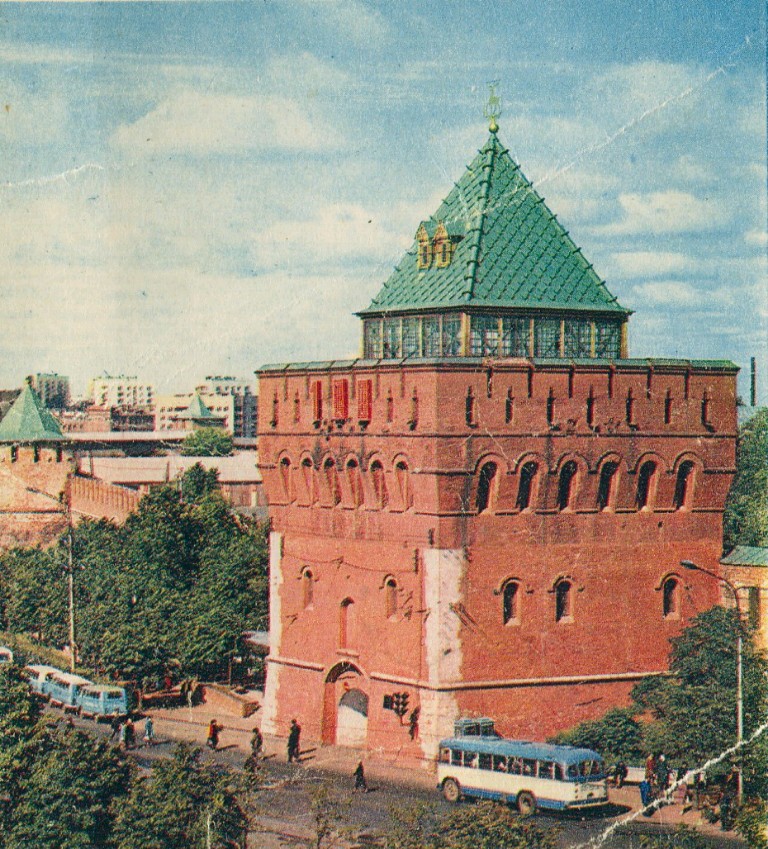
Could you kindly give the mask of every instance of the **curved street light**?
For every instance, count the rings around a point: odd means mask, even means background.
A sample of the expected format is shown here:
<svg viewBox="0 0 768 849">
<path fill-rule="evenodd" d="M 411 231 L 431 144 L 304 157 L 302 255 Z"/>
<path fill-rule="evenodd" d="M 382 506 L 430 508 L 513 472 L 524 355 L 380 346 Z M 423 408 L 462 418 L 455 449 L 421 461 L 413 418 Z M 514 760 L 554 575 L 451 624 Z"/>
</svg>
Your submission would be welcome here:
<svg viewBox="0 0 768 849">
<path fill-rule="evenodd" d="M 743 741 L 743 696 L 742 673 L 742 621 L 741 610 L 738 593 L 734 583 L 710 570 L 700 566 L 689 560 L 681 560 L 680 565 L 688 570 L 701 572 L 713 578 L 727 586 L 733 596 L 738 618 L 737 645 L 736 693 L 737 703 L 737 747 L 739 751 L 739 761 L 737 761 L 737 801 L 740 806 L 742 802 L 742 772 L 740 764 L 741 748 Z"/>
</svg>

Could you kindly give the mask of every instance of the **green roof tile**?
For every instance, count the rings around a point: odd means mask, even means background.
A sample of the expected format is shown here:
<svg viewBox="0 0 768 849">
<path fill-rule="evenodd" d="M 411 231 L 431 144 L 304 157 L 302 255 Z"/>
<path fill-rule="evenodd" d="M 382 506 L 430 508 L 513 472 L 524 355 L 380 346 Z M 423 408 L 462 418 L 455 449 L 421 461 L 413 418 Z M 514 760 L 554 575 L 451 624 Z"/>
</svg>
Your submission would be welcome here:
<svg viewBox="0 0 768 849">
<path fill-rule="evenodd" d="M 63 441 L 67 438 L 62 434 L 59 424 L 53 416 L 44 406 L 32 388 L 27 383 L 0 423 L 0 443 L 25 443 Z"/>
<path fill-rule="evenodd" d="M 442 222 L 451 236 L 461 236 L 449 267 L 417 269 L 417 245 L 415 241 L 371 304 L 358 315 L 442 308 L 462 308 L 470 306 L 533 309 L 579 310 L 625 315 L 629 312 L 620 305 L 510 156 L 492 132 L 487 142 L 431 218 L 422 222 L 429 235 Z"/>
<path fill-rule="evenodd" d="M 220 417 L 214 415 L 202 400 L 199 394 L 195 392 L 189 405 L 183 412 L 179 414 L 178 418 L 187 419 L 215 419 Z"/>
</svg>

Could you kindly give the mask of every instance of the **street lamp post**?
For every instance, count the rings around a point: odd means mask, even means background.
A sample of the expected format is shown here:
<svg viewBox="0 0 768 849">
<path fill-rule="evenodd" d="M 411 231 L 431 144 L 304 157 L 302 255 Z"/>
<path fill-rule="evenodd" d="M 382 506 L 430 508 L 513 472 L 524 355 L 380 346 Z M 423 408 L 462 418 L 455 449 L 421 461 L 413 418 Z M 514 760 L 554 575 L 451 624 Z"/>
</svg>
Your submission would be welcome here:
<svg viewBox="0 0 768 849">
<path fill-rule="evenodd" d="M 742 772 L 740 764 L 741 753 L 740 749 L 743 742 L 743 699 L 742 666 L 743 647 L 742 642 L 742 622 L 739 598 L 736 588 L 732 582 L 712 571 L 700 566 L 689 560 L 681 560 L 680 565 L 689 570 L 701 572 L 721 582 L 727 586 L 733 596 L 736 607 L 738 620 L 737 643 L 736 693 L 737 703 L 737 746 L 739 750 L 739 761 L 737 761 L 737 801 L 741 806 L 743 796 L 742 777 Z"/>
</svg>

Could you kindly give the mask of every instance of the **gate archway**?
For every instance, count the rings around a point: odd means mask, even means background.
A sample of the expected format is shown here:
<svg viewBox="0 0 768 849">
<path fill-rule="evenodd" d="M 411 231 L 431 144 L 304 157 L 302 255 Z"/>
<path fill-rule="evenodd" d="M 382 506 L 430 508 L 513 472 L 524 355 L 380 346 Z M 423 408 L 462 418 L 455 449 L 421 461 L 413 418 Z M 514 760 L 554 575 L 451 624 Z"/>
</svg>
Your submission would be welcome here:
<svg viewBox="0 0 768 849">
<path fill-rule="evenodd" d="M 360 669 L 350 662 L 344 661 L 331 668 L 325 680 L 322 732 L 322 740 L 324 744 L 358 747 L 365 746 L 367 738 L 368 706 L 368 696 L 366 692 L 365 679 Z"/>
</svg>

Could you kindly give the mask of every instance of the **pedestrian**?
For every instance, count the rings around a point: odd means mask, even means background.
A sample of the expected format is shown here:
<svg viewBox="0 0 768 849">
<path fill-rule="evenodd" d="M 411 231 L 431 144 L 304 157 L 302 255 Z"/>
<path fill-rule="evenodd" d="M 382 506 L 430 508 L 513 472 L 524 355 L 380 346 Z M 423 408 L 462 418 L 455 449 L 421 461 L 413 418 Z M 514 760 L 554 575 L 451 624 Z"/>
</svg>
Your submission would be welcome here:
<svg viewBox="0 0 768 849">
<path fill-rule="evenodd" d="M 656 757 L 652 752 L 647 758 L 645 764 L 645 780 L 651 783 L 655 774 L 656 770 Z"/>
<path fill-rule="evenodd" d="M 655 775 L 657 791 L 659 795 L 664 795 L 667 789 L 669 780 L 669 768 L 664 754 L 660 754 L 656 763 Z"/>
<path fill-rule="evenodd" d="M 125 737 L 125 748 L 128 749 L 134 748 L 136 741 L 134 724 L 130 716 L 126 720 L 124 727 Z"/>
<path fill-rule="evenodd" d="M 112 716 L 110 723 L 111 729 L 111 733 L 109 739 L 110 742 L 116 739 L 119 741 L 122 724 L 120 716 L 118 711 L 115 711 Z"/>
<path fill-rule="evenodd" d="M 252 756 L 256 758 L 260 757 L 263 747 L 263 737 L 258 727 L 254 727 L 250 739 L 250 744 Z"/>
<path fill-rule="evenodd" d="M 212 750 L 216 750 L 219 742 L 219 733 L 223 728 L 223 726 L 219 725 L 214 717 L 210 722 L 208 727 L 207 744 Z"/>
<path fill-rule="evenodd" d="M 353 774 L 355 781 L 353 792 L 359 792 L 368 793 L 368 788 L 364 772 L 364 767 L 362 761 L 360 761 L 357 766 Z"/>
<path fill-rule="evenodd" d="M 618 789 L 622 787 L 628 775 L 628 769 L 626 765 L 623 761 L 619 761 L 615 769 L 615 784 Z"/>
<path fill-rule="evenodd" d="M 127 748 L 127 722 L 122 722 L 119 726 L 119 744 L 123 749 Z"/>
<path fill-rule="evenodd" d="M 155 737 L 154 727 L 152 718 L 148 716 L 146 719 L 144 729 L 143 741 L 146 745 L 150 746 L 154 745 Z"/>
<path fill-rule="evenodd" d="M 298 762 L 300 762 L 300 738 L 301 728 L 294 717 L 291 721 L 287 745 L 287 751 L 288 763 L 292 763 L 294 759 Z"/>
<path fill-rule="evenodd" d="M 653 801 L 651 783 L 647 780 L 643 780 L 639 785 L 639 789 L 641 797 L 641 803 L 643 808 L 647 808 L 651 803 Z"/>
</svg>

